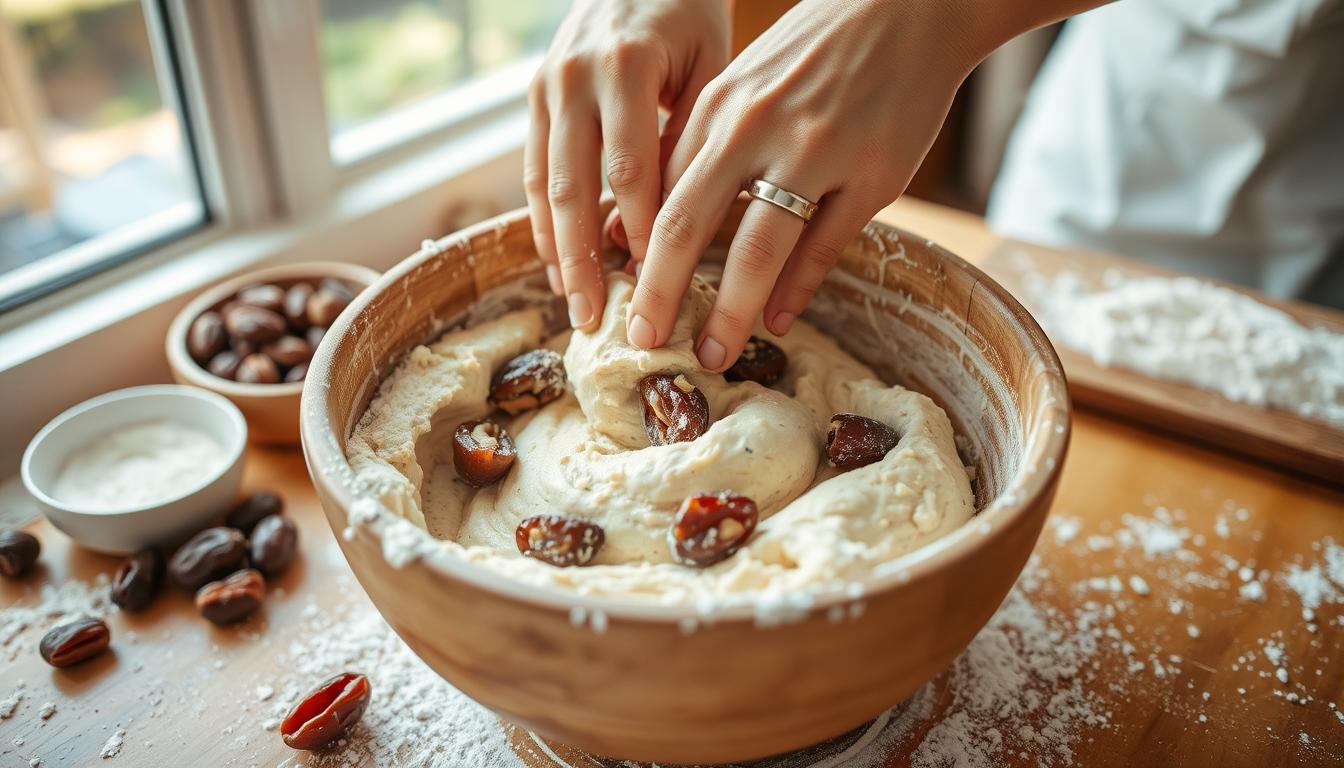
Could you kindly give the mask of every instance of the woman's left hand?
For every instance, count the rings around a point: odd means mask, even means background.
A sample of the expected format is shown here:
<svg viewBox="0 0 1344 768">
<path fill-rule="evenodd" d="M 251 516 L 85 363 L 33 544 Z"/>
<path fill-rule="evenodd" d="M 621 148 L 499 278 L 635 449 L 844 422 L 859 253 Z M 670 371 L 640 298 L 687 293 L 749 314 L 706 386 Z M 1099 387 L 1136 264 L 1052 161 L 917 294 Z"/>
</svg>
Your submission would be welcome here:
<svg viewBox="0 0 1344 768">
<path fill-rule="evenodd" d="M 630 341 L 651 349 L 667 342 L 693 271 L 734 199 L 752 180 L 763 179 L 820 205 L 811 222 L 763 201 L 751 202 L 728 253 L 717 301 L 697 340 L 697 355 L 706 369 L 722 372 L 736 360 L 763 309 L 766 327 L 778 335 L 788 331 L 844 248 L 874 214 L 901 194 L 936 136 L 958 87 L 975 63 L 956 12 L 963 4 L 934 0 L 803 0 L 753 43 L 703 90 L 669 159 L 663 179 L 665 201 L 657 215 L 627 320 Z"/>
</svg>

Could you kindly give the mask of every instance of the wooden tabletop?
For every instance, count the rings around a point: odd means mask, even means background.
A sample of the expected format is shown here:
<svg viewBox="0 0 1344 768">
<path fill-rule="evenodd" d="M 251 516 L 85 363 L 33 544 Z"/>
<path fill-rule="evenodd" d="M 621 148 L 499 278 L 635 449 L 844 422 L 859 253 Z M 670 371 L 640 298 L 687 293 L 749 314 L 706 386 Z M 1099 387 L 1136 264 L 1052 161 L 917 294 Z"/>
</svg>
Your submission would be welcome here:
<svg viewBox="0 0 1344 768">
<path fill-rule="evenodd" d="M 1037 551 L 1035 601 L 1069 617 L 1090 605 L 1121 604 L 1115 624 L 1131 652 L 1103 649 L 1088 660 L 1085 688 L 1100 703 L 1105 722 L 1081 726 L 1072 736 L 1073 763 L 1080 765 L 1335 765 L 1344 760 L 1344 606 L 1326 603 L 1305 620 L 1299 597 L 1273 577 L 1265 583 L 1266 600 L 1247 600 L 1239 594 L 1235 563 L 1273 574 L 1320 561 L 1326 536 L 1344 544 L 1344 493 L 1084 410 L 1076 415 L 1074 437 L 1051 518 Z M 261 726 L 254 681 L 281 676 L 277 652 L 305 639 L 304 612 L 368 604 L 346 566 L 314 495 L 299 452 L 251 447 L 243 487 L 277 489 L 301 530 L 301 560 L 273 585 L 262 616 L 235 629 L 214 628 L 199 619 L 186 595 L 169 592 L 144 614 L 110 613 L 114 651 L 78 667 L 53 671 L 35 653 L 41 630 L 30 628 L 10 642 L 0 636 L 0 703 L 19 690 L 23 698 L 0 724 L 0 768 L 26 768 L 34 755 L 45 765 L 100 765 L 99 752 L 118 727 L 126 730 L 125 744 L 110 766 L 270 766 L 305 762 Z M 44 544 L 40 568 L 21 581 L 0 580 L 0 610 L 32 603 L 44 586 L 111 573 L 117 561 L 73 547 L 44 520 L 27 526 Z M 974 262 L 986 258 L 999 243 L 978 218 L 914 201 L 901 201 L 880 218 L 931 238 Z M 1141 521 L 1171 515 L 1183 538 L 1178 557 L 1114 543 Z M 956 701 L 947 675 L 934 685 L 934 710 L 894 746 L 886 765 L 902 766 Z M 1278 679 L 1263 650 L 1266 641 L 1282 647 L 1287 684 Z M 1046 762 L 1040 753 L 998 754 L 995 763 L 1033 765 Z M 49 701 L 57 708 L 46 720 L 39 709 Z M 1006 720 L 1001 729 L 1015 732 L 1022 723 Z M 1125 588 L 1114 593 L 1112 576 Z M 1129 585 L 1138 578 L 1143 595 Z"/>
</svg>

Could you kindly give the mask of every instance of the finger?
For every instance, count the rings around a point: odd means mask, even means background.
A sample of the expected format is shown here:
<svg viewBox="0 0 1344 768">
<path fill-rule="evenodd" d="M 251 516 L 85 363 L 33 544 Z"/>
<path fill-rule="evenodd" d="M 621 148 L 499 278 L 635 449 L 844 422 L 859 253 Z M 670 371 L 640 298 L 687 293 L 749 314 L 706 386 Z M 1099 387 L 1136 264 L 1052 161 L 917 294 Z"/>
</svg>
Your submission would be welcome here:
<svg viewBox="0 0 1344 768">
<path fill-rule="evenodd" d="M 784 266 L 765 307 L 764 315 L 766 327 L 775 335 L 784 335 L 803 311 L 845 248 L 863 228 L 876 210 L 857 201 L 854 194 L 841 191 L 829 194 L 820 202 L 816 216 L 807 226 Z"/>
<path fill-rule="evenodd" d="M 653 221 L 661 200 L 661 166 L 659 160 L 659 143 L 657 85 L 650 76 L 641 81 L 638 73 L 631 72 L 614 86 L 621 89 L 620 95 L 609 89 L 599 98 L 603 139 L 607 155 L 607 179 L 615 198 L 627 239 L 628 248 L 636 259 L 644 258 Z"/>
<path fill-rule="evenodd" d="M 804 221 L 799 217 L 765 201 L 753 201 L 747 208 L 729 250 L 716 302 L 701 331 L 696 350 L 702 367 L 719 373 L 729 367 L 739 356 L 781 270 L 803 231 Z"/>
<path fill-rule="evenodd" d="M 698 132 L 694 140 L 688 140 L 684 149 L 685 162 L 676 168 L 675 177 L 669 179 L 667 173 L 670 157 L 683 136 L 697 99 L 707 83 L 722 70 L 723 63 L 705 54 L 696 58 L 696 63 L 678 95 L 671 105 L 668 117 L 658 141 L 658 163 L 662 184 L 659 194 L 660 201 L 666 197 L 704 142 L 702 134 Z M 647 254 L 647 249 L 640 253 L 633 253 L 626 271 L 637 276 L 642 268 L 642 262 Z M 621 228 L 622 223 L 618 216 L 612 231 L 615 236 Z"/>
<path fill-rule="evenodd" d="M 524 153 L 523 184 L 529 209 L 534 245 L 539 258 L 545 266 L 550 287 L 556 295 L 563 295 L 562 282 L 558 266 L 550 207 L 547 197 L 547 146 L 549 130 L 549 117 L 546 107 L 543 87 L 538 80 L 529 90 L 530 126 Z"/>
<path fill-rule="evenodd" d="M 614 208 L 608 215 L 607 222 L 605 226 L 607 237 L 614 245 L 628 252 L 630 251 L 628 240 L 620 214 L 619 209 Z"/>
<path fill-rule="evenodd" d="M 664 125 L 660 145 L 660 167 L 666 168 L 673 151 L 682 138 L 687 128 L 699 96 L 709 82 L 722 71 L 723 63 L 714 61 L 707 55 L 697 56 L 695 64 L 682 90 L 670 109 L 668 119 Z M 698 151 L 703 141 L 689 142 L 686 149 L 691 151 L 686 161 Z"/>
<path fill-rule="evenodd" d="M 600 136 L 595 116 L 576 114 L 561 115 L 552 127 L 549 140 L 548 197 L 553 219 L 559 266 L 567 299 L 571 324 L 575 328 L 590 328 L 600 316 L 606 299 L 598 248 L 601 222 L 599 207 L 600 183 Z"/>
<path fill-rule="evenodd" d="M 712 157 L 720 153 L 703 152 L 699 155 L 674 188 L 656 216 L 646 258 L 635 266 L 639 269 L 635 293 L 632 298 L 627 319 L 627 337 L 634 345 L 648 349 L 659 347 L 669 338 L 680 307 L 681 300 L 703 252 L 726 215 L 729 206 L 740 190 L 740 174 Z"/>
</svg>

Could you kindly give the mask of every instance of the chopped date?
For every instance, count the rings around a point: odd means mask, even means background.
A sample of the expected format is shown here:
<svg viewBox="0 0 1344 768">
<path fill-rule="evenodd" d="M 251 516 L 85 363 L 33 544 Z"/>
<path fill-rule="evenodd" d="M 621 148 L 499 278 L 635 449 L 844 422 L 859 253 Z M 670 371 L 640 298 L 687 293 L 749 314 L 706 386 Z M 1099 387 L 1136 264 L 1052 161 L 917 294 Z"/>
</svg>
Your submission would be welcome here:
<svg viewBox="0 0 1344 768">
<path fill-rule="evenodd" d="M 728 558 L 740 548 L 754 532 L 758 519 L 758 509 L 750 498 L 725 491 L 689 497 L 684 501 L 669 532 L 669 543 L 676 560 L 698 567 L 707 567 Z"/>
<path fill-rule="evenodd" d="M 566 376 L 561 355 L 553 350 L 543 348 L 530 351 L 508 361 L 495 374 L 491 382 L 490 401 L 512 416 L 541 406 L 558 398 L 564 393 Z"/>
<path fill-rule="evenodd" d="M 899 442 L 899 434 L 891 427 L 878 421 L 858 415 L 841 413 L 832 417 L 827 437 L 826 450 L 829 463 L 844 472 L 874 463 L 882 459 Z"/>
<path fill-rule="evenodd" d="M 682 374 L 653 374 L 642 378 L 637 387 L 643 408 L 645 431 L 651 445 L 658 446 L 694 440 L 704 434 L 709 428 L 710 415 L 708 402 L 703 393 Z"/>
<path fill-rule="evenodd" d="M 748 340 L 743 351 L 737 360 L 724 374 L 725 378 L 731 381 L 753 381 L 769 387 L 783 377 L 788 364 L 787 355 L 779 346 L 770 341 L 752 335 Z"/>
<path fill-rule="evenodd" d="M 605 533 L 599 525 L 586 521 L 555 515 L 540 515 L 527 518 L 520 523 L 515 532 L 516 544 L 523 555 L 544 561 L 558 567 L 582 566 L 591 562 L 601 548 L 605 540 Z"/>
<path fill-rule="evenodd" d="M 468 484 L 479 487 L 492 484 L 503 478 L 512 466 L 516 457 L 515 446 L 508 432 L 493 420 L 463 422 L 454 431 L 453 452 L 453 461 L 459 477 Z"/>
</svg>

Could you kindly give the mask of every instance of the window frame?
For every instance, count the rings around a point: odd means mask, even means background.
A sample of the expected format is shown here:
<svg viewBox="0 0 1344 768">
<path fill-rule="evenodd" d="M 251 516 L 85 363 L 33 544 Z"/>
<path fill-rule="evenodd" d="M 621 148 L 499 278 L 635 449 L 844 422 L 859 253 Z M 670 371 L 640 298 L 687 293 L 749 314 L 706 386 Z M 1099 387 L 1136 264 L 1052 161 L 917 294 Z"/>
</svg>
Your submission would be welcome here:
<svg viewBox="0 0 1344 768">
<path fill-rule="evenodd" d="M 425 125 L 398 144 L 377 147 L 351 162 L 340 166 L 332 156 L 317 51 L 318 0 L 240 0 L 236 3 L 190 0 L 140 0 L 173 35 L 177 52 L 181 111 L 190 127 L 210 222 L 198 229 L 0 314 L 0 418 L 19 439 L 0 443 L 0 478 L 16 471 L 24 437 L 70 405 L 115 387 L 170 380 L 158 335 L 192 294 L 226 277 L 265 265 L 315 259 L 356 262 L 386 269 L 414 251 L 425 237 L 439 237 L 482 215 L 523 205 L 520 174 L 527 127 L 526 88 L 530 73 L 491 103 Z M 277 14 L 273 6 L 293 6 Z"/>
</svg>

